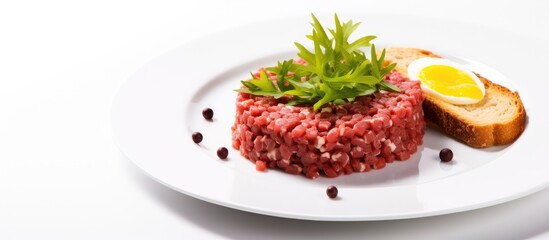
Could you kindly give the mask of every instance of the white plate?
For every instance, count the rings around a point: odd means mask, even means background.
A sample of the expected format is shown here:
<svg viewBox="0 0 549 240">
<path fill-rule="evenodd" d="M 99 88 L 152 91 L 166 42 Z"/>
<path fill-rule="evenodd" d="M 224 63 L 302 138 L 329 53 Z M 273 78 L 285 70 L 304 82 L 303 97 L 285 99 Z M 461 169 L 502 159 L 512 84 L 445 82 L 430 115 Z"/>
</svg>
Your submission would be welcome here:
<svg viewBox="0 0 549 240">
<path fill-rule="evenodd" d="M 361 16 L 340 14 L 340 18 L 363 22 L 354 36 L 373 34 L 379 36 L 374 42 L 379 46 L 411 46 L 429 49 L 467 65 L 477 72 L 520 92 L 528 114 L 527 129 L 516 142 L 508 146 L 483 149 L 470 148 L 430 129 L 426 133 L 423 146 L 408 161 L 389 164 L 385 169 L 343 176 L 335 179 L 321 178 L 313 180 L 269 169 L 266 173 L 257 172 L 254 165 L 231 148 L 230 127 L 234 119 L 235 89 L 240 85 L 239 80 L 246 78 L 259 67 L 273 65 L 278 60 L 295 57 L 296 50 L 292 42 L 306 42 L 304 35 L 310 33 L 309 17 L 286 19 L 243 27 L 209 36 L 169 52 L 143 67 L 122 87 L 114 101 L 112 112 L 113 131 L 118 145 L 122 152 L 147 174 L 161 183 L 178 191 L 209 202 L 233 208 L 263 214 L 297 219 L 343 221 L 401 219 L 445 214 L 485 207 L 518 198 L 542 189 L 549 184 L 549 163 L 546 159 L 548 126 L 549 120 L 542 99 L 549 86 L 542 72 L 549 63 L 542 58 L 549 55 L 547 47 L 537 41 L 494 30 L 460 23 L 406 16 L 378 15 Z M 443 146 L 454 150 L 454 161 L 449 164 L 439 163 L 438 152 Z M 335 200 L 329 199 L 325 192 L 327 186 L 333 184 L 339 188 L 339 197 Z M 225 161 L 217 159 L 216 150 L 221 145 L 230 149 L 229 159 Z M 201 109 L 211 107 L 215 113 L 213 122 L 205 121 L 201 115 Z M 192 142 L 191 134 L 195 131 L 203 132 L 204 140 L 199 146 Z M 319 18 L 328 26 L 332 26 L 332 16 Z"/>
</svg>

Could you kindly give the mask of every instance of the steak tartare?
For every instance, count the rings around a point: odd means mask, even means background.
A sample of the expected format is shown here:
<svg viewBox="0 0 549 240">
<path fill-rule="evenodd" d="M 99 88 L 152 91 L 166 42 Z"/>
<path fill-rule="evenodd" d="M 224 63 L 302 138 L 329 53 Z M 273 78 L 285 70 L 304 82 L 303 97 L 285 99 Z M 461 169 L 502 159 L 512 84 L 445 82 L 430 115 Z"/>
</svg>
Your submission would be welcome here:
<svg viewBox="0 0 549 240">
<path fill-rule="evenodd" d="M 284 98 L 277 99 L 267 96 L 260 96 L 239 92 L 237 96 L 235 122 L 232 128 L 232 146 L 253 163 L 259 162 L 272 169 L 277 168 L 292 174 L 302 174 L 313 180 L 322 174 L 331 178 L 346 174 L 384 168 L 386 164 L 398 160 L 406 160 L 417 151 L 417 147 L 422 144 L 425 127 L 422 107 L 423 97 L 419 81 L 411 81 L 394 71 L 384 76 L 386 81 L 400 88 L 400 92 L 379 91 L 370 95 L 357 97 L 354 101 L 342 104 L 327 104 L 318 111 L 314 111 L 312 106 L 287 106 Z"/>
</svg>

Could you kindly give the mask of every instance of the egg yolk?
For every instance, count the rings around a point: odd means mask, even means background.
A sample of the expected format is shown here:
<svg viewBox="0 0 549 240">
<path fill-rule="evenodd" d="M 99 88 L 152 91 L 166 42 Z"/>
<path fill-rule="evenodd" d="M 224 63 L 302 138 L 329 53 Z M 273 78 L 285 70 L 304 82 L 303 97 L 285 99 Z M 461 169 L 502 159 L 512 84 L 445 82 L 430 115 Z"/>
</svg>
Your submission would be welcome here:
<svg viewBox="0 0 549 240">
<path fill-rule="evenodd" d="M 453 67 L 444 65 L 433 65 L 423 68 L 419 73 L 419 77 L 422 83 L 428 85 L 433 90 L 440 93 L 440 94 L 457 97 L 466 97 L 476 99 L 482 99 L 483 95 L 481 90 L 473 79 L 467 74 Z"/>
</svg>

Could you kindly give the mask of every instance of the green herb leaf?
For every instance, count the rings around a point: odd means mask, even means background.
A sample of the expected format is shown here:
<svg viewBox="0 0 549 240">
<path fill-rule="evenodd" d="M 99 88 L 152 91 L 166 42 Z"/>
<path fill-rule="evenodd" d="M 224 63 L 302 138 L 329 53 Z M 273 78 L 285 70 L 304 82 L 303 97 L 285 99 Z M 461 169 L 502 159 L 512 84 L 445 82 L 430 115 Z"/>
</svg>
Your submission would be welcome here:
<svg viewBox="0 0 549 240">
<path fill-rule="evenodd" d="M 270 79 L 265 71 L 261 71 L 259 78 L 252 75 L 252 79 L 240 82 L 246 87 L 235 91 L 256 95 L 269 96 L 277 98 L 288 96 L 289 100 L 288 105 L 303 104 L 312 104 L 315 111 L 327 103 L 338 104 L 353 101 L 355 97 L 368 95 L 380 90 L 400 92 L 400 89 L 384 80 L 385 75 L 392 71 L 396 65 L 394 63 L 384 67 L 385 49 L 378 59 L 374 45 L 370 43 L 376 36 L 363 36 L 349 43 L 349 38 L 360 24 L 350 21 L 341 23 L 337 15 L 334 16 L 335 28 L 326 31 L 317 18 L 312 14 L 312 34 L 305 37 L 313 41 L 313 52 L 300 43 L 294 43 L 298 50 L 297 56 L 306 61 L 308 64 L 297 64 L 292 59 L 277 63 L 277 66 L 266 68 L 266 71 L 276 74 L 276 81 Z M 369 59 L 360 49 L 371 45 Z"/>
</svg>

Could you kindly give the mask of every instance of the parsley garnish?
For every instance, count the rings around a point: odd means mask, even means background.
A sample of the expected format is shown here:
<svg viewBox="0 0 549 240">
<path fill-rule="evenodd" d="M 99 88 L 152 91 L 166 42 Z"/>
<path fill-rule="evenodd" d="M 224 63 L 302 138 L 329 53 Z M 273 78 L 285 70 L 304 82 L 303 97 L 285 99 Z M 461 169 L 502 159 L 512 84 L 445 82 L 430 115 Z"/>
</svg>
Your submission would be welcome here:
<svg viewBox="0 0 549 240">
<path fill-rule="evenodd" d="M 235 91 L 254 95 L 269 96 L 276 98 L 291 96 L 288 105 L 303 104 L 312 104 L 315 111 L 327 103 L 338 104 L 353 101 L 355 97 L 369 95 L 379 90 L 394 91 L 399 92 L 399 88 L 385 81 L 383 77 L 397 65 L 394 63 L 384 67 L 385 49 L 378 58 L 376 53 L 375 46 L 370 43 L 376 36 L 365 36 L 349 43 L 349 37 L 356 29 L 360 23 L 353 24 L 352 20 L 341 23 L 336 13 L 335 18 L 335 29 L 328 29 L 330 37 L 316 17 L 312 14 L 313 22 L 313 28 L 312 35 L 306 35 L 314 44 L 314 52 L 310 51 L 300 43 L 294 43 L 299 51 L 298 56 L 308 64 L 296 64 L 292 59 L 279 62 L 276 66 L 265 69 L 276 74 L 276 84 L 269 77 L 265 71 L 261 71 L 258 78 L 252 74 L 252 79 L 240 82 L 246 87 Z M 371 45 L 370 60 L 360 49 Z"/>
</svg>

